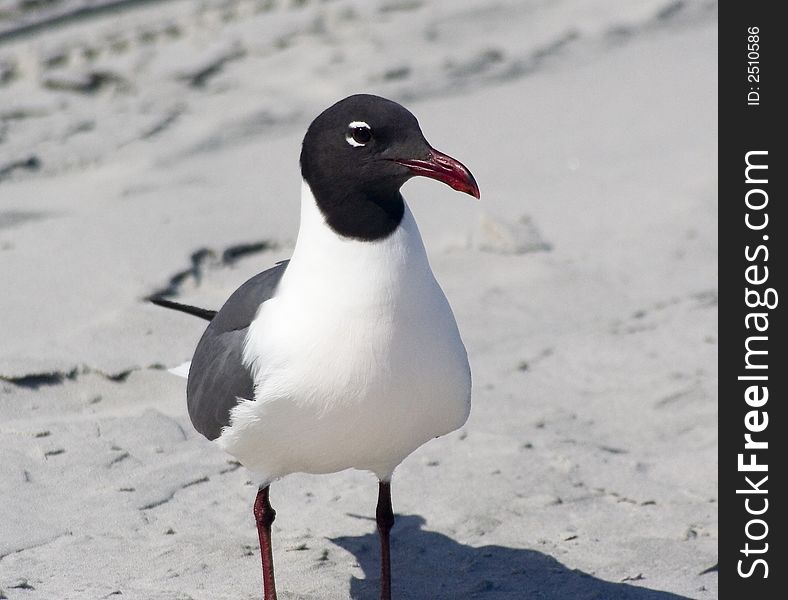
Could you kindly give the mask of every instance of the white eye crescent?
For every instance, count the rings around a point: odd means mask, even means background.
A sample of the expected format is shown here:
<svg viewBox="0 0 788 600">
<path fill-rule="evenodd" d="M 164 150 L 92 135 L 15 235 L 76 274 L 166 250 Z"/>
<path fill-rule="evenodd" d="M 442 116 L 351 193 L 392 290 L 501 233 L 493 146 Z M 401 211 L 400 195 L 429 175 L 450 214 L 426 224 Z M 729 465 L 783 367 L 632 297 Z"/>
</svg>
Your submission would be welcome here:
<svg viewBox="0 0 788 600">
<path fill-rule="evenodd" d="M 346 134 L 345 138 L 348 144 L 354 147 L 358 147 L 365 146 L 372 138 L 372 131 L 370 126 L 366 122 L 360 121 L 354 121 L 348 124 L 348 131 Z"/>
</svg>

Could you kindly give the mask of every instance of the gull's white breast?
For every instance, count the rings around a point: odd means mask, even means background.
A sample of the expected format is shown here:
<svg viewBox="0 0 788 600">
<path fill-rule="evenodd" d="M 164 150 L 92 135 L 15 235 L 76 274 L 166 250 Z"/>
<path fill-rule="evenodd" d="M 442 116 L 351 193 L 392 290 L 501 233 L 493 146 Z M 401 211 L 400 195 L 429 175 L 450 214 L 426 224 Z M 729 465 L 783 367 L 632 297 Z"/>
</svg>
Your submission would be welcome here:
<svg viewBox="0 0 788 600">
<path fill-rule="evenodd" d="M 340 237 L 326 225 L 307 184 L 303 184 L 301 226 L 295 250 L 274 297 L 262 305 L 250 327 L 244 351 L 244 362 L 251 367 L 255 383 L 255 400 L 243 400 L 233 411 L 230 425 L 216 442 L 267 481 L 294 472 L 325 473 L 351 468 L 370 470 L 387 480 L 397 465 L 410 453 L 430 439 L 457 429 L 466 421 L 470 407 L 471 378 L 467 355 L 449 304 L 432 274 L 415 220 L 407 206 L 400 226 L 383 241 L 364 242 Z"/>
</svg>

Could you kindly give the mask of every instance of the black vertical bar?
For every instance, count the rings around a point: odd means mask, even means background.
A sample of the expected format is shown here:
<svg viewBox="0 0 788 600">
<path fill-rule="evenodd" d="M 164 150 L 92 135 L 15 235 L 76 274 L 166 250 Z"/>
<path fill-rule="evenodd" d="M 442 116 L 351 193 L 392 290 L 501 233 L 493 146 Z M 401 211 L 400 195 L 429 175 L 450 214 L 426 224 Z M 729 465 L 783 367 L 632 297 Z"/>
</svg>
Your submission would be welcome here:
<svg viewBox="0 0 788 600">
<path fill-rule="evenodd" d="M 786 471 L 786 403 L 786 321 L 779 303 L 788 301 L 788 290 L 785 286 L 786 255 L 784 238 L 788 235 L 788 220 L 785 215 L 786 191 L 786 90 L 786 28 L 778 13 L 783 4 L 767 0 L 720 2 L 719 33 L 719 172 L 720 193 L 719 250 L 719 320 L 720 492 L 719 597 L 724 600 L 785 598 L 785 530 L 782 524 L 785 507 Z"/>
</svg>

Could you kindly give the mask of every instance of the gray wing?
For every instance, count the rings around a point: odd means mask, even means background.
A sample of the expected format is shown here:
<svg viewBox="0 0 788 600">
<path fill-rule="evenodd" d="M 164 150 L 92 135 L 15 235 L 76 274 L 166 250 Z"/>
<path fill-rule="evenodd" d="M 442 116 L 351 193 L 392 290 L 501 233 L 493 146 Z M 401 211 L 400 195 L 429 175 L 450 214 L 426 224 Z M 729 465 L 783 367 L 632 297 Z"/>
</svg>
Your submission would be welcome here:
<svg viewBox="0 0 788 600">
<path fill-rule="evenodd" d="M 187 387 L 187 402 L 189 415 L 195 429 L 211 441 L 220 436 L 222 427 L 229 425 L 231 409 L 238 403 L 238 398 L 254 399 L 253 382 L 250 372 L 242 363 L 243 344 L 249 327 L 261 304 L 273 296 L 289 261 L 282 261 L 272 268 L 252 277 L 233 293 L 209 324 L 198 344 L 190 366 Z"/>
</svg>

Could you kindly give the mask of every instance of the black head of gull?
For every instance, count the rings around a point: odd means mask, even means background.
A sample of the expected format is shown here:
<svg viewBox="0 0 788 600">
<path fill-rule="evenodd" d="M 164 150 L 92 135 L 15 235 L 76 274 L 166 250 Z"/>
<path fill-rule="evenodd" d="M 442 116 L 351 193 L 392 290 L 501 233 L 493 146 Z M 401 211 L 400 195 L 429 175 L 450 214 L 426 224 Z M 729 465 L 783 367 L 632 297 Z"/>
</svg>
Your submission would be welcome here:
<svg viewBox="0 0 788 600">
<path fill-rule="evenodd" d="M 341 100 L 324 111 L 312 122 L 304 138 L 300 160 L 302 176 L 308 184 L 327 223 L 335 232 L 345 237 L 370 241 L 385 238 L 397 228 L 404 214 L 404 202 L 400 192 L 401 186 L 413 176 L 426 176 L 445 183 L 455 189 L 479 198 L 479 189 L 470 171 L 458 161 L 432 148 L 425 138 L 415 116 L 398 103 L 374 95 L 358 94 Z"/>
</svg>

